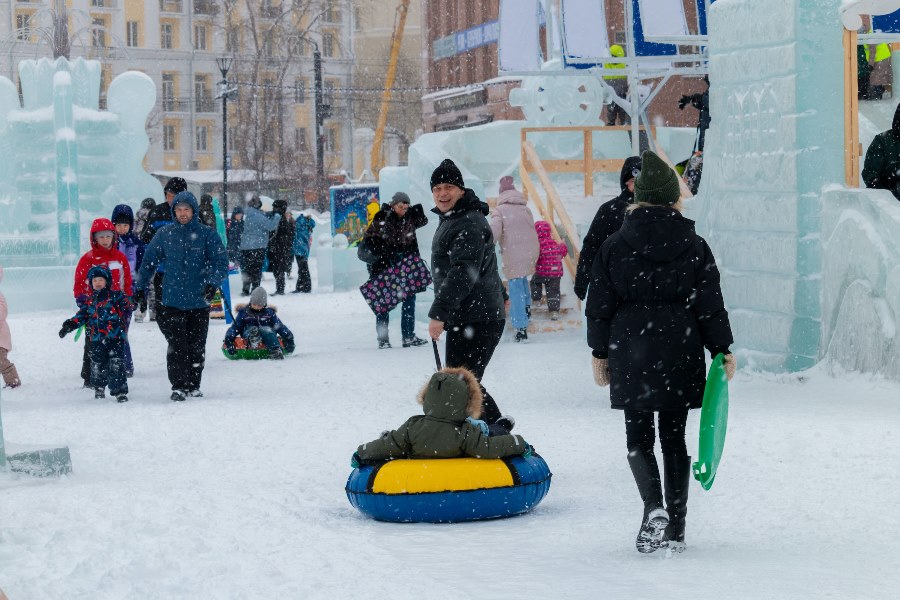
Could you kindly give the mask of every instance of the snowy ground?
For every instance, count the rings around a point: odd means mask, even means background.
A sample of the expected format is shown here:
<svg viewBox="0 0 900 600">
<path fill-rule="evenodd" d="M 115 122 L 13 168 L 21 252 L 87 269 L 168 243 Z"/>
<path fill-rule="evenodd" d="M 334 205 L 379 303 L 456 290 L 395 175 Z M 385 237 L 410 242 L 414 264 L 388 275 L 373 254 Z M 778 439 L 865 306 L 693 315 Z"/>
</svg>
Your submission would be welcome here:
<svg viewBox="0 0 900 600">
<path fill-rule="evenodd" d="M 517 417 L 517 430 L 544 455 L 555 476 L 547 499 L 529 515 L 498 521 L 453 525 L 396 525 L 369 521 L 349 506 L 343 490 L 355 446 L 416 413 L 415 392 L 434 369 L 431 348 L 376 350 L 373 318 L 357 292 L 277 298 L 281 316 L 298 337 L 298 353 L 283 362 L 230 362 L 218 351 L 225 325 L 212 324 L 202 398 L 176 404 L 168 400 L 163 338 L 154 323 L 134 324 L 131 337 L 137 368 L 128 404 L 97 400 L 80 386 L 81 345 L 56 337 L 65 312 L 13 315 L 14 360 L 26 385 L 3 393 L 3 420 L 7 443 L 69 444 L 76 471 L 63 480 L 43 481 L 0 474 L 0 585 L 12 600 L 68 599 L 295 598 L 626 598 L 708 599 L 894 598 L 899 544 L 895 506 L 900 485 L 895 474 L 900 447 L 900 385 L 853 374 L 837 380 L 817 371 L 798 376 L 738 375 L 732 386 L 732 408 L 725 460 L 710 493 L 693 483 L 689 506 L 686 554 L 667 560 L 662 552 L 640 556 L 632 546 L 642 508 L 626 462 L 622 414 L 609 409 L 607 392 L 593 386 L 583 331 L 537 335 L 525 346 L 504 338 L 484 380 L 505 411 Z M 699 412 L 691 413 L 689 440 L 696 436 Z M 393 322 L 392 339 L 399 341 L 399 323 Z"/>
</svg>

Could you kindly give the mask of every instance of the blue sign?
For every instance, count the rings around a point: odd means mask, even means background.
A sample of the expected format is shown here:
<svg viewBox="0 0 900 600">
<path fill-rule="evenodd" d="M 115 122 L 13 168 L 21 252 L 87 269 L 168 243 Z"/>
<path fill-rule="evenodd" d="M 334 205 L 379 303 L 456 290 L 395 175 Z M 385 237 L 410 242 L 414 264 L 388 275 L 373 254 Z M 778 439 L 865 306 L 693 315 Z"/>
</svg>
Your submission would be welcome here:
<svg viewBox="0 0 900 600">
<path fill-rule="evenodd" d="M 499 38 L 499 20 L 493 20 L 436 40 L 432 44 L 433 61 L 449 57 L 469 51 L 482 46 L 497 42 Z"/>
</svg>

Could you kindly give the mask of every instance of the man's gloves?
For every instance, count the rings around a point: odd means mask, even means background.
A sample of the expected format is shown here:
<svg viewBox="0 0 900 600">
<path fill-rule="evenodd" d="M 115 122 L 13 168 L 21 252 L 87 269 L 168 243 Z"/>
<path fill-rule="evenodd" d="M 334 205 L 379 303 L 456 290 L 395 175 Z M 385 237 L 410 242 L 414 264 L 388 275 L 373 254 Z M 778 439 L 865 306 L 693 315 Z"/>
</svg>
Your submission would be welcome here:
<svg viewBox="0 0 900 600">
<path fill-rule="evenodd" d="M 361 460 L 358 454 L 355 451 L 351 458 L 350 464 L 351 468 L 355 469 L 360 467 L 361 463 Z"/>
<path fill-rule="evenodd" d="M 534 451 L 533 446 L 532 446 L 526 442 L 525 443 L 525 449 L 521 456 L 526 459 L 531 457 L 533 455 Z"/>
<path fill-rule="evenodd" d="M 726 375 L 728 381 L 731 381 L 736 371 L 736 359 L 732 353 L 724 355 L 723 367 L 725 371 Z"/>
<path fill-rule="evenodd" d="M 584 301 L 586 297 L 587 291 L 587 287 L 576 285 L 574 291 L 579 300 Z"/>
<path fill-rule="evenodd" d="M 67 319 L 63 324 L 59 332 L 59 337 L 64 338 L 68 333 L 77 329 L 78 327 L 72 319 Z"/>
<path fill-rule="evenodd" d="M 603 359 L 595 357 L 592 357 L 592 369 L 595 383 L 601 387 L 607 387 L 610 383 L 610 376 L 608 359 Z"/>
<path fill-rule="evenodd" d="M 208 303 L 212 302 L 215 296 L 218 291 L 218 287 L 211 284 L 207 284 L 204 291 L 204 298 Z"/>
<path fill-rule="evenodd" d="M 489 436 L 489 428 L 486 422 L 482 420 L 476 419 L 472 417 L 467 417 L 465 421 L 476 427 L 480 429 L 483 436 Z"/>
</svg>

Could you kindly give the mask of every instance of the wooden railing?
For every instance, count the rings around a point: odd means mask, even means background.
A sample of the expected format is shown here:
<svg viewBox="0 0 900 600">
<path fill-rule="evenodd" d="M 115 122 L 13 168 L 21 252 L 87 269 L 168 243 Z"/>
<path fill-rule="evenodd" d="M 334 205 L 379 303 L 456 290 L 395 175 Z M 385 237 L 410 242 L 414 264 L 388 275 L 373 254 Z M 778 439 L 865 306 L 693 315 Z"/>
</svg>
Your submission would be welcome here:
<svg viewBox="0 0 900 600">
<path fill-rule="evenodd" d="M 543 219 L 549 223 L 554 239 L 558 240 L 562 239 L 557 228 L 557 219 L 562 227 L 570 243 L 574 255 L 565 257 L 564 263 L 570 275 L 575 278 L 581 247 L 581 240 L 576 228 L 549 177 L 549 173 L 584 173 L 584 196 L 593 196 L 593 177 L 595 172 L 606 172 L 619 173 L 626 159 L 593 159 L 593 132 L 598 131 L 614 131 L 618 130 L 631 131 L 630 127 L 597 126 L 573 127 L 546 127 L 522 128 L 521 137 L 520 175 L 525 196 L 535 203 Z M 527 138 L 527 134 L 532 132 L 581 132 L 583 136 L 583 151 L 581 158 L 567 159 L 541 159 L 534 145 Z M 692 194 L 680 175 L 678 179 L 682 198 L 691 198 Z M 674 165 L 659 145 L 655 144 L 657 154 L 674 169 Z M 546 201 L 544 201 L 532 176 L 535 176 L 545 191 Z M 650 134 L 655 136 L 655 128 L 651 127 Z"/>
</svg>

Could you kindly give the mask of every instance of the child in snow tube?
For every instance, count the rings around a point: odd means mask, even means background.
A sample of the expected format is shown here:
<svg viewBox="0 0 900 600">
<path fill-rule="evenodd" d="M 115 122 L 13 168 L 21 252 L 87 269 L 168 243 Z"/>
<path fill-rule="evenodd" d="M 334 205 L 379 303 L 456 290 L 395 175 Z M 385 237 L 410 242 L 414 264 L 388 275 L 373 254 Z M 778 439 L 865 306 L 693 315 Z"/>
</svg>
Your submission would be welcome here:
<svg viewBox="0 0 900 600">
<path fill-rule="evenodd" d="M 540 502 L 549 487 L 550 475 L 545 463 L 521 436 L 507 433 L 491 436 L 485 423 L 479 420 L 482 404 L 482 392 L 474 375 L 464 368 L 446 368 L 433 375 L 417 397 L 425 414 L 412 417 L 396 430 L 383 433 L 381 437 L 358 447 L 351 460 L 354 470 L 345 489 L 352 505 L 377 519 L 401 522 L 451 522 L 508 516 L 525 512 Z"/>
<path fill-rule="evenodd" d="M 251 293 L 249 306 L 238 306 L 238 313 L 226 334 L 223 344 L 223 351 L 228 358 L 260 359 L 265 358 L 277 360 L 283 359 L 284 355 L 292 353 L 295 348 L 294 335 L 279 319 L 274 308 L 267 307 L 267 293 L 264 288 L 258 287 Z"/>
</svg>

